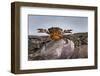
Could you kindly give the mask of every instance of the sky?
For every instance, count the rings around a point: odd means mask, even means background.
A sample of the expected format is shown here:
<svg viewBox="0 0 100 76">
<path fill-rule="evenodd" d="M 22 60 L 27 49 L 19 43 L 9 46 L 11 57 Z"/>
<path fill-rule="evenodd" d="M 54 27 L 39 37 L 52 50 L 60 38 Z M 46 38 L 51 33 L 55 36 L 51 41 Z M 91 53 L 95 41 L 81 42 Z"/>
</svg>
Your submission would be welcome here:
<svg viewBox="0 0 100 76">
<path fill-rule="evenodd" d="M 51 27 L 59 27 L 63 29 L 63 30 L 68 29 L 72 29 L 73 31 L 72 30 L 73 33 L 84 32 L 88 32 L 88 17 L 82 17 L 68 16 L 56 16 L 50 15 L 52 16 L 48 15 L 29 15 L 28 18 L 28 35 L 40 35 L 38 36 L 43 35 L 48 35 L 44 33 L 38 33 L 37 29 L 40 28 L 47 29 Z"/>
</svg>

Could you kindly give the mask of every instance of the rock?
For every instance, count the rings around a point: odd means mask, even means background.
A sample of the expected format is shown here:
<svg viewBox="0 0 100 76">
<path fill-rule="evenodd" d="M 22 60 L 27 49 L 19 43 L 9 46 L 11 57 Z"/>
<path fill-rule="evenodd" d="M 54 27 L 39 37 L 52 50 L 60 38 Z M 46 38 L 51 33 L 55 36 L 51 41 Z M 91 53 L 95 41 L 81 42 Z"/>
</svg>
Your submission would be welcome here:
<svg viewBox="0 0 100 76">
<path fill-rule="evenodd" d="M 87 49 L 88 51 L 87 45 L 81 45 L 80 48 L 79 54 L 79 58 L 87 58 L 88 57 L 88 53 Z"/>
<path fill-rule="evenodd" d="M 57 41 L 52 41 L 48 43 L 44 46 L 43 47 L 41 51 L 41 56 L 45 58 L 43 59 L 56 59 L 61 58 L 65 59 L 66 58 L 70 58 L 71 57 L 74 50 L 74 43 L 71 41 L 69 39 L 67 45 L 66 42 L 62 39 Z"/>
<path fill-rule="evenodd" d="M 74 50 L 74 43 L 70 40 L 68 40 L 68 44 L 65 44 L 62 50 L 61 57 L 59 58 L 66 59 L 70 59 L 72 57 Z"/>
</svg>

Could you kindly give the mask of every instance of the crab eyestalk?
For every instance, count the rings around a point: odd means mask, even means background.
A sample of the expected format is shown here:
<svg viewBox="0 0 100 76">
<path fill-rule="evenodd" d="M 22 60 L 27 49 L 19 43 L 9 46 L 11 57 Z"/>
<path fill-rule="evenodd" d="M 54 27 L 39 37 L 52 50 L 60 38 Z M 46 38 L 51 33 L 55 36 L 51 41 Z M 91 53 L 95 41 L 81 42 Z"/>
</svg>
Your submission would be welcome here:
<svg viewBox="0 0 100 76">
<path fill-rule="evenodd" d="M 64 30 L 64 33 L 72 33 L 72 29 L 67 29 L 69 30 Z"/>
</svg>

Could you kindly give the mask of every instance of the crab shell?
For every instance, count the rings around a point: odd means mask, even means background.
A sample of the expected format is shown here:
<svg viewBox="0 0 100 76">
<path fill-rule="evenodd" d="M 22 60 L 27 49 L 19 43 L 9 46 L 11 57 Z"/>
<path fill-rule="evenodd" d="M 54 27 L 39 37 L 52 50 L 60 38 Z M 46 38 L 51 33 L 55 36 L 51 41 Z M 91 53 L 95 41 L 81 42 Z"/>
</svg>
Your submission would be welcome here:
<svg viewBox="0 0 100 76">
<path fill-rule="evenodd" d="M 62 32 L 58 30 L 54 30 L 51 34 L 50 32 L 50 37 L 51 39 L 56 41 L 62 39 L 63 37 L 63 36 Z"/>
</svg>

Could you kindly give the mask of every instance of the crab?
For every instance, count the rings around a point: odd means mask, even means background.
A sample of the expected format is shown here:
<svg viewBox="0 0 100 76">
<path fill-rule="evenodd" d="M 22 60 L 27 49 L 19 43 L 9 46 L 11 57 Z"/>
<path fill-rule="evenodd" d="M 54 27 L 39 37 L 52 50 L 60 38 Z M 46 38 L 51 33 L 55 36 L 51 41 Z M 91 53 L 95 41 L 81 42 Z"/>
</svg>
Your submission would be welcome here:
<svg viewBox="0 0 100 76">
<path fill-rule="evenodd" d="M 64 30 L 58 27 L 52 27 L 47 29 L 43 29 L 41 28 L 37 29 L 39 33 L 44 33 L 49 34 L 49 36 L 52 40 L 56 41 L 62 39 L 64 34 L 67 33 L 72 33 L 72 29 L 70 29 Z"/>
</svg>

